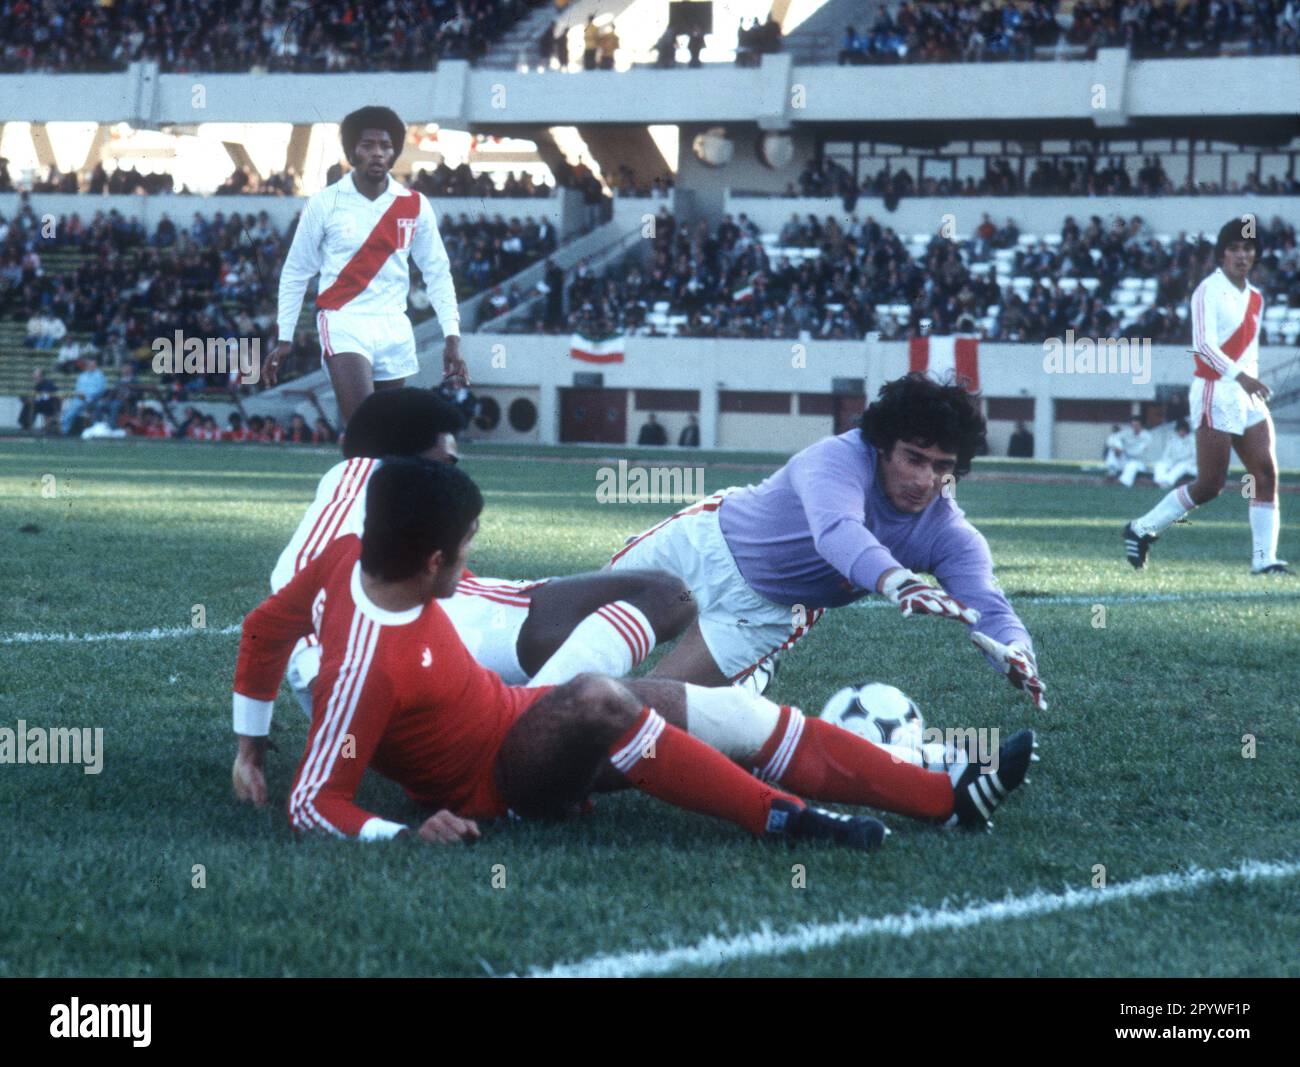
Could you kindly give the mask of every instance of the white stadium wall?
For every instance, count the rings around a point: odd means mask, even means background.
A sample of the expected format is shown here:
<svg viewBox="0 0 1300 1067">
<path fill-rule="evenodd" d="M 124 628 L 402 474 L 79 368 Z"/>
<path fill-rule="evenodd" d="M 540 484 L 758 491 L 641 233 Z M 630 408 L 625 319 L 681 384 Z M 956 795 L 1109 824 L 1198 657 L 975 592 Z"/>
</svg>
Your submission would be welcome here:
<svg viewBox="0 0 1300 1067">
<path fill-rule="evenodd" d="M 1177 236 L 1181 232 L 1216 234 L 1224 223 L 1249 211 L 1266 224 L 1277 216 L 1293 224 L 1300 218 L 1300 199 L 1294 196 L 1236 196 L 1096 197 L 954 197 L 904 198 L 891 212 L 878 197 L 863 197 L 857 201 L 853 213 L 860 221 L 869 217 L 903 235 L 937 233 L 947 213 L 954 216 L 955 235 L 963 239 L 971 236 L 986 212 L 999 227 L 1010 217 L 1024 234 L 1059 235 L 1066 216 L 1072 216 L 1082 227 L 1094 214 L 1106 222 L 1116 216 L 1128 219 L 1139 215 L 1154 233 Z M 727 195 L 724 209 L 735 217 L 744 212 L 764 233 L 778 233 L 794 213 L 802 219 L 811 213 L 821 222 L 829 215 L 842 222 L 848 217 L 839 198 L 780 198 L 756 196 Z"/>
<path fill-rule="evenodd" d="M 561 443 L 560 390 L 575 387 L 575 375 L 600 374 L 603 389 L 628 391 L 625 444 L 633 444 L 648 411 L 630 399 L 636 390 L 697 391 L 701 446 L 744 450 L 792 452 L 834 428 L 828 398 L 848 385 L 864 381 L 868 398 L 884 383 L 908 371 L 908 345 L 903 342 L 806 342 L 802 357 L 791 342 L 674 338 L 627 338 L 623 363 L 593 365 L 570 358 L 567 336 L 465 335 L 462 349 L 474 372 L 476 392 L 500 397 L 528 392 L 537 399 L 538 426 L 523 438 L 547 444 Z M 1191 357 L 1180 345 L 1153 345 L 1139 363 L 1124 371 L 1115 352 L 1111 372 L 1056 373 L 1047 368 L 1043 346 L 985 343 L 979 348 L 980 389 L 990 404 L 992 453 L 1003 456 L 1016 419 L 1023 417 L 1035 435 L 1036 459 L 1095 460 L 1110 424 L 1172 395 L 1184 397 L 1191 374 Z M 1300 468 L 1300 430 L 1293 409 L 1279 413 L 1279 459 L 1285 468 Z M 1275 346 L 1261 350 L 1262 374 L 1270 379 L 1300 378 L 1293 350 Z M 727 409 L 729 398 L 751 394 L 788 396 L 773 414 Z M 426 359 L 419 384 L 434 385 L 436 359 L 426 358 L 440 349 L 418 333 Z M 657 412 L 674 442 L 684 422 L 683 411 Z M 822 414 L 798 414 L 815 399 Z M 492 345 L 504 345 L 497 357 L 492 359 Z M 505 439 L 487 433 L 485 440 Z"/>
<path fill-rule="evenodd" d="M 114 209 L 125 218 L 137 218 L 150 234 L 165 214 L 180 228 L 188 227 L 197 212 L 208 219 L 219 212 L 228 216 L 233 213 L 257 215 L 265 211 L 273 224 L 283 232 L 301 210 L 307 198 L 270 196 L 130 195 L 100 195 L 61 193 L 30 193 L 29 204 L 38 217 L 48 213 L 55 217 L 77 214 L 87 223 L 99 212 L 107 214 Z M 491 217 L 549 219 L 559 234 L 567 234 L 565 203 L 573 200 L 565 195 L 545 198 L 436 197 L 430 201 L 438 218 L 458 218 L 463 213 L 473 220 L 483 213 Z M 0 215 L 12 218 L 19 208 L 20 193 L 0 193 Z"/>
<path fill-rule="evenodd" d="M 640 68 L 613 76 L 472 69 L 465 61 L 444 61 L 429 73 L 301 74 L 160 74 L 155 64 L 138 63 L 119 75 L 0 74 L 0 121 L 127 121 L 143 127 L 204 122 L 334 122 L 363 101 L 393 107 L 408 122 L 439 122 L 457 128 L 510 124 L 575 125 L 610 121 L 639 124 L 756 122 L 765 129 L 791 129 L 802 123 L 1024 120 L 1086 120 L 1101 129 L 1120 127 L 1128 119 L 1235 115 L 1247 99 L 1254 114 L 1293 117 L 1300 94 L 1300 64 L 1292 57 L 1131 60 L 1123 49 L 1102 49 L 1095 60 L 1054 63 L 921 64 L 885 67 L 795 66 L 788 54 L 765 56 L 760 69 L 718 64 L 694 70 Z M 1007 92 L 1007 71 L 1014 70 L 1016 92 Z M 1100 101 L 1095 86 L 1105 87 L 1105 99 Z"/>
</svg>

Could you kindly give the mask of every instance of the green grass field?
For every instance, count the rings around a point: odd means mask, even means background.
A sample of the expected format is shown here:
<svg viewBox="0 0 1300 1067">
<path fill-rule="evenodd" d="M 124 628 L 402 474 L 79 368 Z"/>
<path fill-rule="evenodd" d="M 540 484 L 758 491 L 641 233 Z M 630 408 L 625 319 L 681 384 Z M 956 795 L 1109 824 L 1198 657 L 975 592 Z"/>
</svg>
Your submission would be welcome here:
<svg viewBox="0 0 1300 1067">
<path fill-rule="evenodd" d="M 992 545 L 1002 583 L 1035 636 L 1052 709 L 1039 714 L 984 663 L 954 625 L 861 606 L 829 614 L 786 661 L 772 696 L 814 711 L 842 684 L 877 678 L 903 687 L 935 725 L 1039 729 L 1042 755 L 1030 785 L 1000 809 L 994 835 L 948 834 L 887 815 L 894 836 L 873 856 L 764 845 L 720 824 L 629 794 L 598 798 L 595 814 L 566 824 L 493 826 L 475 848 L 437 849 L 293 839 L 282 805 L 306 724 L 285 690 L 278 704 L 269 782 L 278 803 L 261 812 L 236 806 L 229 794 L 231 685 L 239 619 L 266 594 L 268 573 L 333 455 L 280 448 L 0 440 L 0 727 L 103 727 L 103 773 L 66 765 L 0 765 L 0 801 L 9 829 L 1 846 L 0 975 L 526 975 L 608 954 L 611 972 L 752 975 L 1300 975 L 1300 582 L 1249 577 L 1245 502 L 1227 494 L 1156 544 L 1148 572 L 1134 573 L 1120 555 L 1122 521 L 1154 503 L 1156 489 L 972 479 L 958 498 Z M 552 452 L 528 458 L 467 446 L 464 464 L 484 488 L 488 505 L 471 567 L 480 574 L 527 578 L 597 568 L 626 536 L 673 510 L 672 506 L 596 505 L 597 452 Z M 391 818 L 418 817 L 393 785 L 368 778 L 362 801 Z M 1284 497 L 1283 556 L 1300 557 L 1300 497 Z M 1189 871 L 1235 868 L 1250 860 L 1276 863 L 1269 877 L 1196 879 Z M 760 478 L 705 457 L 708 489 Z M 836 940 L 816 942 L 821 925 L 907 915 L 914 924 L 864 922 Z M 1021 918 L 978 905 L 1010 897 L 1030 902 Z M 691 945 L 769 932 L 720 954 Z M 806 887 L 792 886 L 794 864 L 804 865 Z M 1103 864 L 1108 888 L 1091 887 Z M 207 628 L 191 627 L 201 604 Z"/>
</svg>

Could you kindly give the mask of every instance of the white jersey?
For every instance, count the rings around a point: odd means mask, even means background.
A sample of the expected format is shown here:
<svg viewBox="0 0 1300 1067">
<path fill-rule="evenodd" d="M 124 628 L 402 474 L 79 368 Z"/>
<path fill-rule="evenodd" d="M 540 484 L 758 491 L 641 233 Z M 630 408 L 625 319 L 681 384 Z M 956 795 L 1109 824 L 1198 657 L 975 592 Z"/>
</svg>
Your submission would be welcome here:
<svg viewBox="0 0 1300 1067">
<path fill-rule="evenodd" d="M 358 457 L 337 464 L 326 473 L 319 484 L 316 496 L 278 560 L 271 575 L 271 590 L 276 593 L 336 538 L 352 534 L 360 537 L 364 528 L 365 506 L 365 491 L 369 477 L 382 462 L 373 458 Z"/>
<path fill-rule="evenodd" d="M 465 569 L 453 595 L 438 602 L 470 652 L 480 664 L 498 673 L 509 685 L 525 685 L 530 678 L 518 661 L 518 637 L 531 609 L 531 594 L 547 579 L 518 581 L 478 577 Z M 368 480 L 383 461 L 359 456 L 335 465 L 322 477 L 316 496 L 272 571 L 271 588 L 276 593 L 338 537 L 363 534 Z M 295 691 L 307 690 L 319 669 L 319 645 L 313 635 L 297 643 L 289 669 Z"/>
<path fill-rule="evenodd" d="M 1178 464 L 1194 460 L 1196 455 L 1196 444 L 1194 434 L 1179 435 L 1176 431 L 1167 443 L 1161 460 L 1172 467 Z"/>
<path fill-rule="evenodd" d="M 1264 308 L 1262 293 L 1248 282 L 1244 290 L 1238 289 L 1219 268 L 1203 280 L 1193 293 L 1190 312 L 1193 343 L 1197 358 L 1195 372 L 1197 377 L 1213 381 L 1226 376 L 1232 364 L 1251 377 L 1258 377 L 1259 326 Z"/>
<path fill-rule="evenodd" d="M 358 192 L 351 173 L 308 199 L 281 272 L 277 318 L 280 341 L 292 340 L 310 278 L 320 274 L 316 307 L 323 310 L 341 309 L 364 314 L 402 315 L 406 312 L 410 283 L 409 259 L 413 258 L 423 274 L 425 286 L 445 336 L 459 335 L 459 314 L 449 262 L 432 207 L 424 195 L 406 188 L 389 176 L 387 189 L 373 201 Z"/>
</svg>

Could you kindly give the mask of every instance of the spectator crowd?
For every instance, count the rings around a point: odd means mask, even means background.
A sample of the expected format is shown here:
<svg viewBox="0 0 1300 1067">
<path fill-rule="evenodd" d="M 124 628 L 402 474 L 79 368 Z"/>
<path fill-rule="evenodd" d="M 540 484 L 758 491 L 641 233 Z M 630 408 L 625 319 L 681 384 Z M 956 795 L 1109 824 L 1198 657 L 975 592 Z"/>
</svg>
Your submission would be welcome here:
<svg viewBox="0 0 1300 1067">
<path fill-rule="evenodd" d="M 335 3 L 288 0 L 68 0 L 54 5 L 33 0 L 0 0 L 0 73 L 123 71 L 131 61 L 157 61 L 163 73 L 235 72 L 253 71 L 310 73 L 430 70 L 439 59 L 478 59 L 493 40 L 543 0 L 346 0 Z"/>
<path fill-rule="evenodd" d="M 1032 59 L 1036 50 L 1070 46 L 1090 59 L 1102 47 L 1127 47 L 1136 58 L 1218 55 L 1229 45 L 1253 55 L 1296 54 L 1300 51 L 1300 2 L 1296 0 L 1099 0 L 1074 2 L 1067 19 L 1060 17 L 1058 0 L 1036 0 L 1021 4 L 990 4 L 982 0 L 947 0 L 937 3 L 901 3 L 892 14 L 882 5 L 870 26 L 847 26 L 838 55 L 840 65 L 929 62 L 967 62 Z"/>
<path fill-rule="evenodd" d="M 665 207 L 657 218 L 651 254 L 644 260 L 632 256 L 602 273 L 581 262 L 565 277 L 549 278 L 545 314 L 526 325 L 533 330 L 601 336 L 618 330 L 651 335 L 659 332 L 656 307 L 685 320 L 676 327 L 681 336 L 707 337 L 859 339 L 876 330 L 885 339 L 918 334 L 978 333 L 988 339 L 1038 343 L 1071 329 L 1081 337 L 1142 336 L 1155 342 L 1190 343 L 1190 324 L 1179 314 L 1199 280 L 1214 269 L 1212 242 L 1184 233 L 1163 245 L 1140 217 L 1106 223 L 1097 215 L 1081 223 L 1067 217 L 1057 242 L 1022 243 L 1014 221 L 998 226 L 986 215 L 970 238 L 959 242 L 935 235 L 916 257 L 898 233 L 874 219 L 793 218 L 781 229 L 775 247 L 809 252 L 770 258 L 752 220 L 728 216 L 716 227 L 678 225 Z M 1276 219 L 1260 226 L 1261 255 L 1252 277 L 1270 304 L 1300 306 L 1300 250 L 1294 225 Z M 1122 323 L 1109 308 L 1126 278 L 1156 279 L 1154 299 L 1136 322 Z M 1033 280 L 1028 287 L 999 286 L 993 260 L 998 249 L 1011 250 L 1009 274 Z M 906 317 L 878 313 L 877 306 L 907 307 Z"/>
<path fill-rule="evenodd" d="M 1177 185 L 1169 178 L 1157 156 L 1145 156 L 1136 167 L 1129 166 L 1124 157 L 1111 157 L 1108 161 L 1090 153 L 1073 157 L 1042 156 L 1024 158 L 1026 174 L 1022 181 L 1020 174 L 1021 157 L 986 157 L 986 173 L 978 179 L 971 177 L 961 180 L 926 178 L 916 181 L 908 169 L 883 170 L 857 184 L 848 169 L 828 156 L 806 162 L 796 183 L 791 183 L 785 192 L 788 197 L 837 197 L 851 210 L 862 195 L 882 198 L 891 207 L 908 197 L 1039 196 L 1134 196 L 1151 197 L 1167 195 L 1300 195 L 1300 175 L 1259 179 L 1252 173 L 1242 182 L 1231 181 L 1226 188 L 1218 181 L 1189 180 Z"/>
</svg>

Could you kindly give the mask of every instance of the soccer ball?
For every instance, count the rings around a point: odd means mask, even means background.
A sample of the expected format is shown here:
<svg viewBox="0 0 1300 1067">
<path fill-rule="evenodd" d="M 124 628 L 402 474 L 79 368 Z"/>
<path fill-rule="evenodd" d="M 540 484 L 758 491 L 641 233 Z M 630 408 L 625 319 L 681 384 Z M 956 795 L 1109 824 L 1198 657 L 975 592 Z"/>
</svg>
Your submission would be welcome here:
<svg viewBox="0 0 1300 1067">
<path fill-rule="evenodd" d="M 878 744 L 897 745 L 919 748 L 923 743 L 924 721 L 916 704 L 900 690 L 887 684 L 871 682 L 846 687 L 833 694 L 820 713 L 822 719 Z"/>
</svg>

